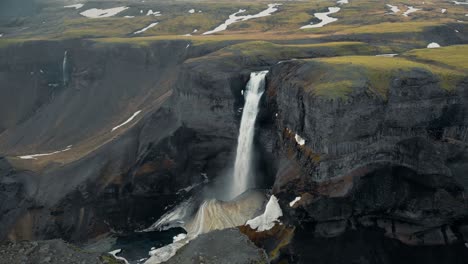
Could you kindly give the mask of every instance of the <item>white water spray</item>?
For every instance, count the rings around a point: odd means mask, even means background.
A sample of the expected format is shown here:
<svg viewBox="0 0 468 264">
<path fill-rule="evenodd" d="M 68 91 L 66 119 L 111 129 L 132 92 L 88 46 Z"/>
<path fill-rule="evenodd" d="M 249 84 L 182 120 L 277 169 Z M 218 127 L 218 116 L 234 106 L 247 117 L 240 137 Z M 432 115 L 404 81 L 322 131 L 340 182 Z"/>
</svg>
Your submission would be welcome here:
<svg viewBox="0 0 468 264">
<path fill-rule="evenodd" d="M 248 189 L 253 187 L 254 182 L 251 176 L 252 174 L 251 168 L 252 162 L 253 138 L 254 140 L 255 123 L 259 109 L 259 103 L 264 91 L 265 81 L 265 77 L 268 71 L 263 71 L 259 72 L 255 72 L 251 73 L 249 82 L 246 87 L 246 91 L 244 93 L 245 100 L 239 133 L 237 151 L 233 177 L 233 181 L 230 185 L 229 194 L 231 199 L 239 195 Z"/>
</svg>

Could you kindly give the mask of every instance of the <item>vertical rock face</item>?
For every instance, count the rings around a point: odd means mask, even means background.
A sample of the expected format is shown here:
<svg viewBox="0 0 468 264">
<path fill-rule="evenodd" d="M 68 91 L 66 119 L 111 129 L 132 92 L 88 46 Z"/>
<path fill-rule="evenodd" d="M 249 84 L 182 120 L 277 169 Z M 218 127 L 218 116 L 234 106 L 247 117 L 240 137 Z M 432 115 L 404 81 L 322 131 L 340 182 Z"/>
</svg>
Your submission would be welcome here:
<svg viewBox="0 0 468 264">
<path fill-rule="evenodd" d="M 314 234 L 320 237 L 336 236 L 356 226 L 377 226 L 385 230 L 387 236 L 398 239 L 407 244 L 445 244 L 468 238 L 464 228 L 468 224 L 467 203 L 465 198 L 466 184 L 466 172 L 462 172 L 466 167 L 468 111 L 467 80 L 462 81 L 450 91 L 442 89 L 437 78 L 429 73 L 418 69 L 399 73 L 398 78 L 392 79 L 386 99 L 371 93 L 365 82 L 344 99 L 327 99 L 313 93 L 314 84 L 305 82 L 305 76 L 313 76 L 316 65 L 305 62 L 290 62 L 274 67 L 268 92 L 277 95 L 270 98 L 273 111 L 278 112 L 277 122 L 281 157 L 285 157 L 284 167 L 278 171 L 274 190 L 282 197 L 292 199 L 298 195 L 304 198 L 301 206 L 306 220 L 314 223 Z M 303 145 L 294 136 L 298 135 L 306 141 Z M 298 212 L 290 211 L 298 217 Z"/>
</svg>

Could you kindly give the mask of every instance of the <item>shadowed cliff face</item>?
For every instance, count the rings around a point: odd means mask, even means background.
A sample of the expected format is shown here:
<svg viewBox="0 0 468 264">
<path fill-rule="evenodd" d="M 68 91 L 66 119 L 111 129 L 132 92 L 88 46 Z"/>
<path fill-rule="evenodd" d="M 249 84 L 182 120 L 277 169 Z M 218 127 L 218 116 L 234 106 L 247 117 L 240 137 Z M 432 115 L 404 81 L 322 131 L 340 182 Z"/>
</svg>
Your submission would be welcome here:
<svg viewBox="0 0 468 264">
<path fill-rule="evenodd" d="M 298 210 L 291 209 L 292 218 L 304 223 L 313 223 L 312 232 L 315 237 L 335 237 L 358 227 L 380 227 L 386 236 L 410 245 L 440 245 L 460 242 L 467 239 L 467 202 L 465 196 L 466 184 L 464 168 L 468 162 L 466 158 L 467 94 L 467 80 L 462 80 L 450 92 L 441 88 L 439 80 L 429 73 L 417 69 L 401 73 L 390 83 L 387 98 L 383 98 L 369 91 L 365 80 L 343 100 L 327 99 L 314 94 L 315 84 L 303 81 L 318 71 L 316 64 L 304 62 L 290 62 L 274 67 L 269 88 L 274 97 L 270 98 L 271 111 L 278 112 L 277 131 L 281 148 L 279 156 L 283 158 L 282 166 L 277 175 L 274 191 L 285 200 L 293 200 L 297 195 L 302 197 Z M 304 145 L 298 144 L 295 138 L 296 134 L 306 140 Z"/>
<path fill-rule="evenodd" d="M 13 240 L 58 237 L 76 240 L 86 239 L 110 230 L 132 230 L 146 227 L 164 212 L 165 207 L 176 204 L 191 188 L 183 189 L 212 178 L 229 165 L 236 140 L 234 112 L 232 108 L 216 109 L 234 101 L 230 86 L 242 88 L 244 78 L 209 80 L 213 75 L 208 72 L 192 71 L 186 65 L 178 72 L 187 56 L 186 42 L 161 42 L 149 47 L 136 47 L 128 45 L 109 45 L 74 41 L 66 43 L 56 42 L 42 42 L 3 49 L 0 79 L 3 105 L 2 132 L 0 136 L 0 154 L 9 158 L 2 159 L 2 188 L 7 199 L 2 202 L 2 236 Z M 70 80 L 66 86 L 62 82 L 62 64 L 65 51 L 69 54 Z M 48 156 L 25 160 L 17 157 L 21 155 L 54 152 L 70 145 L 70 150 Z M 126 120 L 137 111 L 142 111 L 131 122 L 116 130 L 112 129 Z M 205 111 L 205 119 L 195 119 L 198 115 L 187 116 L 198 108 L 200 116 Z M 218 92 L 207 98 L 204 90 Z M 219 120 L 225 123 L 215 122 L 207 117 Z M 194 54 L 207 52 L 192 50 Z M 184 90 L 192 91 L 188 95 Z M 23 102 L 22 97 L 29 98 Z"/>
<path fill-rule="evenodd" d="M 250 72 L 241 65 L 234 69 L 217 61 L 192 62 L 187 58 L 204 55 L 217 46 L 186 49 L 187 41 L 163 41 L 147 46 L 134 46 L 123 44 L 102 44 L 84 41 L 65 42 L 42 42 L 13 46 L 3 49 L 0 79 L 5 107 L 15 109 L 16 116 L 1 112 L 5 117 L 0 136 L 0 155 L 4 156 L 1 169 L 1 185 L 7 198 L 1 205 L 3 227 L 0 231 L 1 237 L 13 240 L 61 237 L 70 240 L 86 240 L 111 230 L 123 232 L 146 228 L 160 216 L 191 193 L 198 192 L 203 184 L 222 176 L 232 164 L 237 140 L 237 124 L 241 114 L 238 110 L 244 102 L 240 92 L 245 86 Z M 18 156 L 54 152 L 71 145 L 69 150 L 33 159 L 22 159 Z M 69 83 L 63 84 L 63 58 L 67 50 Z M 113 130 L 138 111 L 142 111 L 127 124 Z M 31 98 L 20 105 L 21 96 Z M 264 158 L 258 158 L 260 164 L 265 164 Z M 272 178 L 270 170 L 265 174 Z"/>
</svg>

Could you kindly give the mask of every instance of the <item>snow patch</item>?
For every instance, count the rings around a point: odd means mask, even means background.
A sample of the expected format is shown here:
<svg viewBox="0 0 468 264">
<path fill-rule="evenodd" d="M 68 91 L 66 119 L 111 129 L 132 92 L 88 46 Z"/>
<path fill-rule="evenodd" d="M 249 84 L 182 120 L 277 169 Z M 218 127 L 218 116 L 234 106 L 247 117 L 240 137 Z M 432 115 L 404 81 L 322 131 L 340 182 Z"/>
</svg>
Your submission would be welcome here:
<svg viewBox="0 0 468 264">
<path fill-rule="evenodd" d="M 299 144 L 301 146 L 303 146 L 305 143 L 305 139 L 304 139 L 300 136 L 297 134 L 295 135 L 295 139 L 298 145 Z"/>
<path fill-rule="evenodd" d="M 188 240 L 183 240 L 176 242 L 151 251 L 149 252 L 150 258 L 145 262 L 143 263 L 148 264 L 158 264 L 166 262 L 168 260 L 175 255 L 178 250 L 190 241 Z"/>
<path fill-rule="evenodd" d="M 152 12 L 154 11 L 150 9 L 150 11 L 149 9 L 146 15 L 148 16 L 152 15 L 157 16 L 161 16 L 161 12 L 160 11 L 156 11 Z"/>
<path fill-rule="evenodd" d="M 136 16 L 124 16 L 124 18 L 134 18 Z"/>
<path fill-rule="evenodd" d="M 407 11 L 404 12 L 403 15 L 404 16 L 408 17 L 409 15 L 409 14 L 422 10 L 422 9 L 415 8 L 412 6 L 407 6 L 408 10 L 407 8 Z"/>
<path fill-rule="evenodd" d="M 118 249 L 113 251 L 107 252 L 110 254 L 114 256 L 117 260 L 121 260 L 122 261 L 126 264 L 129 264 L 129 262 L 124 258 L 116 255 L 121 252 L 121 249 Z"/>
<path fill-rule="evenodd" d="M 299 196 L 297 197 L 292 201 L 289 203 L 290 207 L 293 207 L 297 202 L 301 200 L 301 197 Z"/>
<path fill-rule="evenodd" d="M 195 13 L 195 9 L 191 9 L 187 12 L 191 14 Z"/>
<path fill-rule="evenodd" d="M 73 5 L 68 5 L 63 7 L 66 8 L 72 8 L 79 9 L 83 7 L 85 5 L 83 4 L 75 4 Z"/>
<path fill-rule="evenodd" d="M 378 57 L 394 57 L 398 55 L 399 54 L 395 54 L 392 53 L 388 54 L 381 54 L 375 55 Z"/>
<path fill-rule="evenodd" d="M 111 131 L 112 132 L 127 124 L 133 120 L 137 115 L 141 113 L 141 110 L 140 110 L 136 112 L 131 116 L 131 117 L 124 122 L 113 128 Z"/>
<path fill-rule="evenodd" d="M 124 11 L 128 9 L 130 7 L 123 6 L 122 7 L 118 7 L 106 9 L 99 9 L 95 8 L 89 9 L 80 13 L 83 16 L 90 18 L 100 18 L 111 17 L 116 15 L 119 13 Z"/>
<path fill-rule="evenodd" d="M 247 221 L 246 224 L 247 225 L 254 229 L 258 232 L 269 230 L 274 227 L 275 223 L 279 223 L 279 217 L 283 216 L 281 208 L 279 205 L 278 200 L 273 194 L 269 200 L 266 206 L 265 210 L 263 214 L 253 219 Z"/>
<path fill-rule="evenodd" d="M 441 46 L 437 43 L 433 42 L 429 44 L 428 43 L 427 48 L 440 48 Z"/>
<path fill-rule="evenodd" d="M 348 4 L 349 2 L 349 0 L 338 0 L 337 3 L 338 4 Z"/>
<path fill-rule="evenodd" d="M 390 8 L 390 10 L 394 13 L 392 14 L 396 14 L 400 12 L 401 10 L 397 7 L 399 6 L 395 6 L 393 5 L 387 4 L 386 6 Z"/>
<path fill-rule="evenodd" d="M 142 29 L 135 32 L 133 33 L 136 34 L 140 34 L 157 25 L 159 23 L 157 22 L 153 23 L 152 23 L 146 27 Z"/>
<path fill-rule="evenodd" d="M 280 4 L 268 4 L 268 8 L 254 15 L 252 15 L 238 16 L 238 14 L 246 12 L 246 10 L 244 9 L 240 9 L 239 11 L 232 14 L 229 17 L 225 22 L 214 29 L 210 31 L 204 32 L 203 35 L 207 35 L 215 33 L 226 30 L 229 25 L 242 21 L 246 21 L 252 19 L 269 16 L 278 10 L 278 6 L 282 5 Z"/>
<path fill-rule="evenodd" d="M 48 153 L 39 154 L 35 154 L 22 156 L 18 156 L 18 158 L 23 159 L 32 159 L 37 160 L 38 157 L 48 156 L 56 154 L 63 152 L 69 151 L 72 147 L 72 145 L 69 145 L 63 150 L 56 151 Z"/>
<path fill-rule="evenodd" d="M 468 2 L 453 1 L 454 4 L 457 5 L 468 5 Z"/>
<path fill-rule="evenodd" d="M 328 7 L 328 12 L 319 13 L 315 13 L 314 16 L 319 19 L 322 20 L 320 23 L 316 24 L 312 24 L 304 26 L 303 26 L 299 29 L 317 28 L 322 27 L 330 23 L 334 22 L 338 20 L 337 18 L 329 17 L 328 15 L 339 12 L 341 8 L 337 7 Z"/>
<path fill-rule="evenodd" d="M 191 32 L 193 33 L 189 33 L 182 36 L 193 36 L 191 35 L 195 33 L 198 32 L 198 29 L 195 29 Z"/>
<path fill-rule="evenodd" d="M 441 13 L 443 14 L 446 13 L 447 9 L 441 9 Z"/>
</svg>

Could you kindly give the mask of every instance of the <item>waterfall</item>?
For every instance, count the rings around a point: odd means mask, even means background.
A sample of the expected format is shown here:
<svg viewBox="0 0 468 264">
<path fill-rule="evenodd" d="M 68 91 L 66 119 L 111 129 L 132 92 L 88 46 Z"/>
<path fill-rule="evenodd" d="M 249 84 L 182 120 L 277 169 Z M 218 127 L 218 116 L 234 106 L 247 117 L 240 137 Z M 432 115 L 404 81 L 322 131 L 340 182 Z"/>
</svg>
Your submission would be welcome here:
<svg viewBox="0 0 468 264">
<path fill-rule="evenodd" d="M 68 83 L 68 64 L 67 66 L 68 60 L 68 51 L 65 51 L 64 54 L 62 66 L 62 76 L 63 84 L 65 87 Z"/>
<path fill-rule="evenodd" d="M 252 72 L 249 81 L 246 87 L 246 91 L 244 93 L 245 100 L 239 133 L 234 172 L 232 179 L 232 182 L 229 187 L 229 194 L 231 199 L 239 195 L 248 189 L 253 187 L 254 182 L 251 176 L 252 174 L 251 170 L 252 158 L 253 143 L 255 127 L 255 123 L 259 109 L 258 108 L 261 97 L 264 91 L 265 81 L 265 77 L 268 71 Z"/>
</svg>

